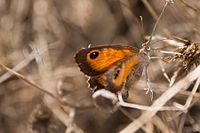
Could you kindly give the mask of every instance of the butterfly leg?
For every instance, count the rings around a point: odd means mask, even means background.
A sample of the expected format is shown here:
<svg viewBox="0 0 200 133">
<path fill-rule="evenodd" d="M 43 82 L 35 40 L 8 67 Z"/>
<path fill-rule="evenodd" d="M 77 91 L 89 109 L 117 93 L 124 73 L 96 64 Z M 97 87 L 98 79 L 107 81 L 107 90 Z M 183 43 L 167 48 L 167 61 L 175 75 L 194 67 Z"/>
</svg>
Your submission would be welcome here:
<svg viewBox="0 0 200 133">
<path fill-rule="evenodd" d="M 146 85 L 147 87 L 143 89 L 146 90 L 146 94 L 149 94 L 150 91 L 151 95 L 150 93 L 151 100 L 153 100 L 153 91 L 150 86 L 150 81 L 149 77 L 148 68 L 149 64 L 148 63 L 145 67 L 145 73 L 146 81 Z"/>
</svg>

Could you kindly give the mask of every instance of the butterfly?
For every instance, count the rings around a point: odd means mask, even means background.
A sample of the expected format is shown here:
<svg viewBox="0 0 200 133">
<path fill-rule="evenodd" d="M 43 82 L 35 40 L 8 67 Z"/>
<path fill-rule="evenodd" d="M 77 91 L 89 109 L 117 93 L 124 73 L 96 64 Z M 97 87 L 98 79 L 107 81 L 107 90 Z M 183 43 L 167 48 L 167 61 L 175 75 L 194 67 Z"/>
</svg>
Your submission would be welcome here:
<svg viewBox="0 0 200 133">
<path fill-rule="evenodd" d="M 99 46 L 87 48 L 84 48 L 77 52 L 75 56 L 75 60 L 79 67 L 82 72 L 90 78 L 88 80 L 89 86 L 94 92 L 100 89 L 104 89 L 114 93 L 121 91 L 124 95 L 126 97 L 129 87 L 129 85 L 134 83 L 134 81 L 135 81 L 141 77 L 143 69 L 148 63 L 148 59 L 147 55 L 138 48 L 126 45 L 103 45 Z M 125 85 L 125 87 L 122 86 Z M 126 89 L 121 89 L 124 88 Z"/>
</svg>

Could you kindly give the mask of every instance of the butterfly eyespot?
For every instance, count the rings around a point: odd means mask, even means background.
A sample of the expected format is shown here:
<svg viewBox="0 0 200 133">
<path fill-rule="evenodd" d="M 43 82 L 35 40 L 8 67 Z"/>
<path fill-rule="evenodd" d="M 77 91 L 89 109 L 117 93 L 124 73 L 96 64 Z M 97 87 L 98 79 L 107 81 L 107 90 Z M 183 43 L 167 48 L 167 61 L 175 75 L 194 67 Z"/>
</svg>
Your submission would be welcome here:
<svg viewBox="0 0 200 133">
<path fill-rule="evenodd" d="M 97 51 L 90 53 L 89 57 L 92 59 L 94 59 L 98 57 L 99 56 L 99 52 Z"/>
<path fill-rule="evenodd" d="M 117 79 L 118 75 L 119 77 L 120 70 L 118 69 L 114 75 L 114 79 Z"/>
</svg>

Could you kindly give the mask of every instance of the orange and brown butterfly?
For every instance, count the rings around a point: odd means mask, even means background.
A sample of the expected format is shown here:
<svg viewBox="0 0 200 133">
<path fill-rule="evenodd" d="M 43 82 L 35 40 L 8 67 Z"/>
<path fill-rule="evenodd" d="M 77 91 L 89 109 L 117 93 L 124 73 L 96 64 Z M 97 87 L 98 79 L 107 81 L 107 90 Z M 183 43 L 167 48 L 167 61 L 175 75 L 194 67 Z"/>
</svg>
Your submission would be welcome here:
<svg viewBox="0 0 200 133">
<path fill-rule="evenodd" d="M 129 83 L 131 83 L 128 81 L 134 81 L 138 79 L 142 74 L 145 65 L 147 65 L 148 61 L 147 55 L 145 53 L 141 52 L 139 48 L 133 47 L 126 45 L 101 45 L 103 46 L 99 46 L 88 48 L 84 48 L 79 51 L 78 52 L 75 56 L 75 60 L 78 65 L 79 66 L 81 71 L 88 76 L 89 76 L 89 81 L 88 79 L 89 87 L 91 88 L 95 91 L 101 89 L 105 89 L 110 91 L 114 93 L 121 91 L 122 91 L 122 87 L 125 82 L 125 86 Z M 124 88 L 128 89 L 127 87 Z"/>
</svg>

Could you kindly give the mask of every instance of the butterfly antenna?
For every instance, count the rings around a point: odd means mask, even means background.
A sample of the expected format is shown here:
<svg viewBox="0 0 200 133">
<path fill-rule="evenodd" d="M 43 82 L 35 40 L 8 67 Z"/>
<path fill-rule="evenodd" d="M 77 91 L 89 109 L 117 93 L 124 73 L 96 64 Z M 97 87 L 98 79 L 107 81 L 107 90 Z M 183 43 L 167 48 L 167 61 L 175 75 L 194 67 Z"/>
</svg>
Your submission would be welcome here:
<svg viewBox="0 0 200 133">
<path fill-rule="evenodd" d="M 151 34 L 149 39 L 145 44 L 144 42 L 143 47 L 145 47 L 145 50 L 148 51 L 150 50 L 149 43 L 150 45 L 153 36 L 156 30 L 157 26 L 160 21 L 160 20 L 164 13 L 167 7 L 170 3 L 174 3 L 173 0 L 166 0 L 166 2 L 157 20 L 154 26 Z"/>
<path fill-rule="evenodd" d="M 143 18 L 144 17 L 140 16 L 141 26 L 142 31 L 140 32 L 142 32 L 142 36 L 144 36 L 144 27 Z"/>
</svg>

